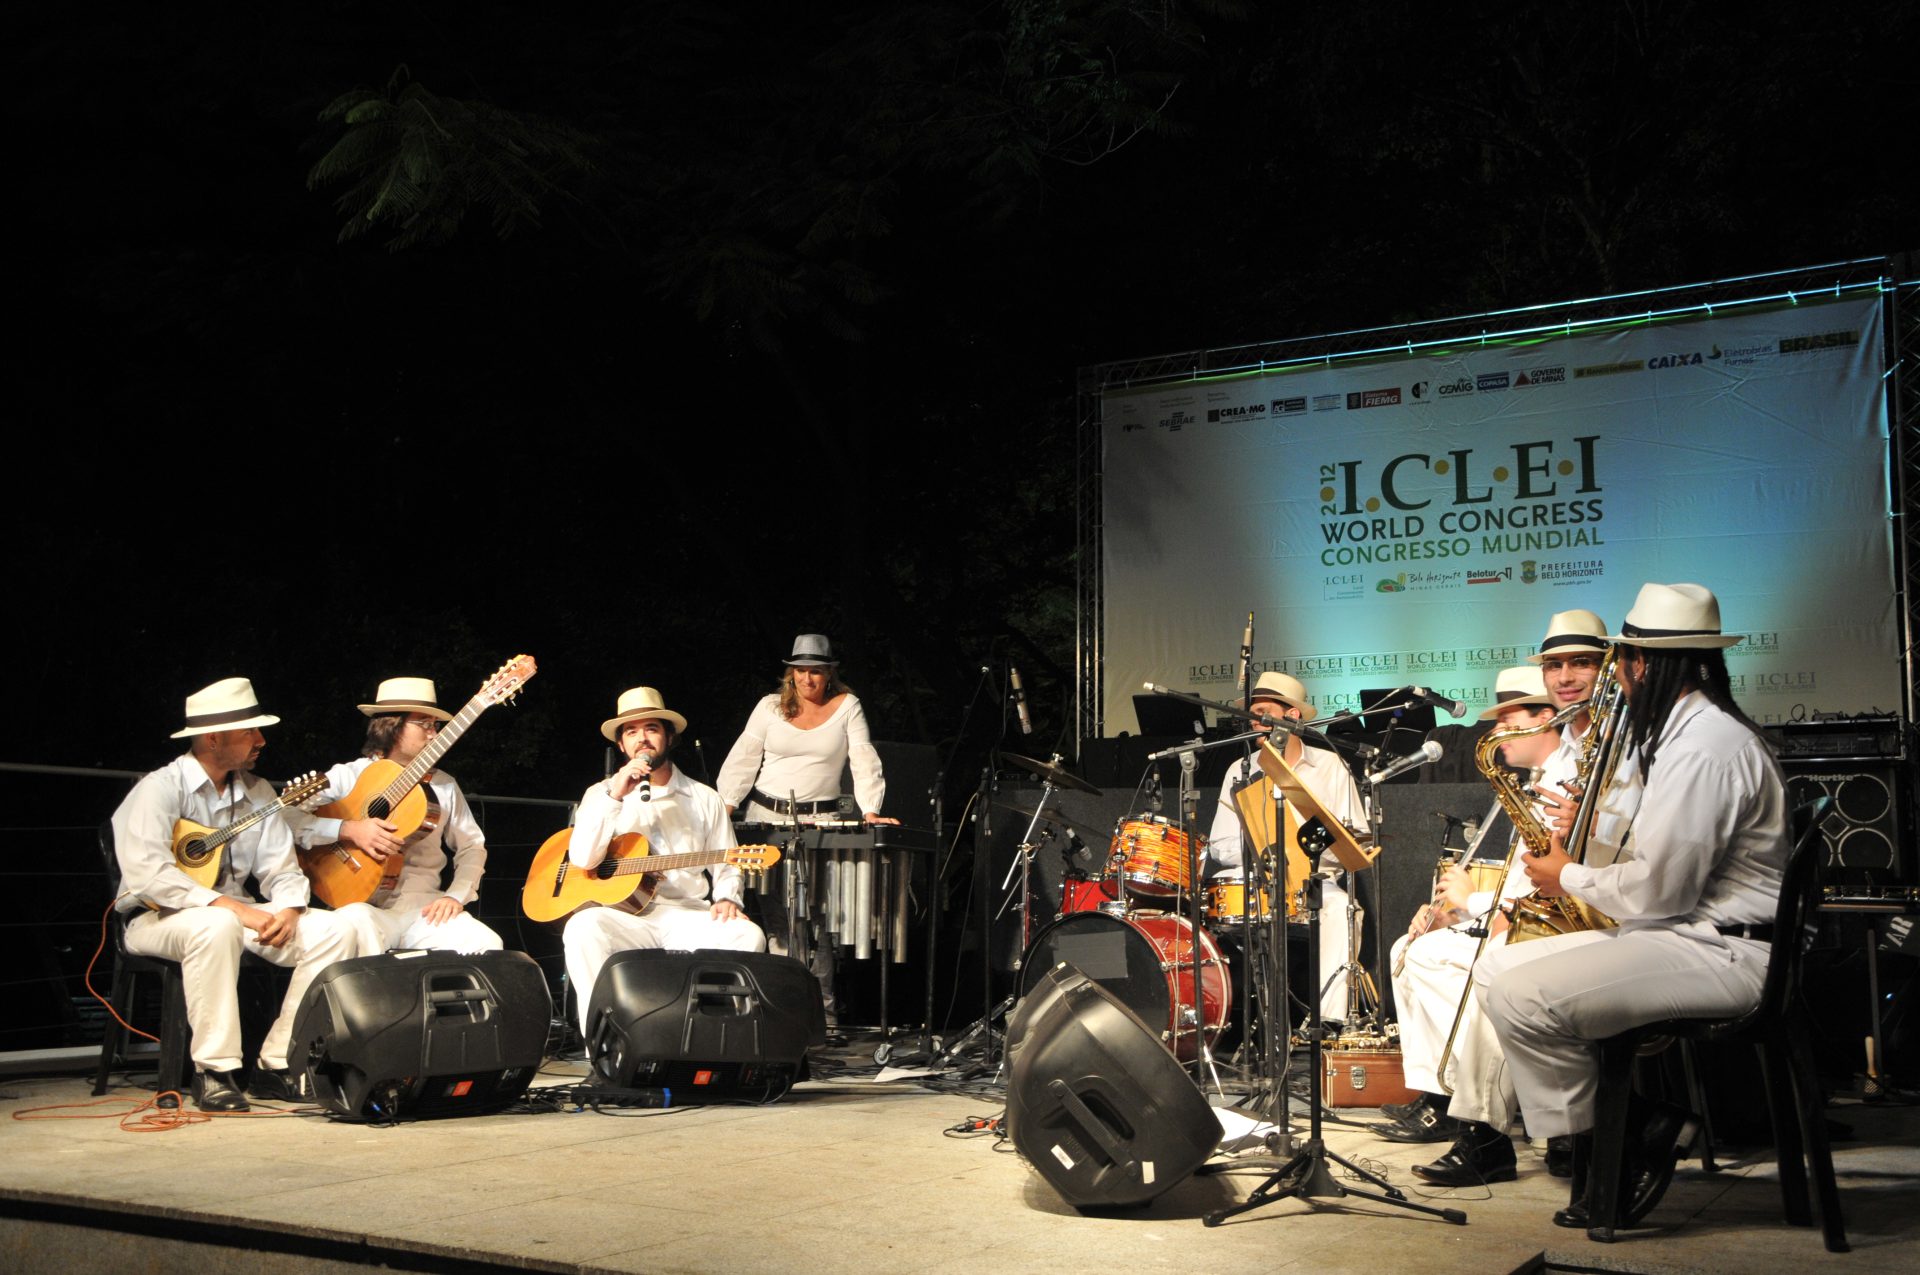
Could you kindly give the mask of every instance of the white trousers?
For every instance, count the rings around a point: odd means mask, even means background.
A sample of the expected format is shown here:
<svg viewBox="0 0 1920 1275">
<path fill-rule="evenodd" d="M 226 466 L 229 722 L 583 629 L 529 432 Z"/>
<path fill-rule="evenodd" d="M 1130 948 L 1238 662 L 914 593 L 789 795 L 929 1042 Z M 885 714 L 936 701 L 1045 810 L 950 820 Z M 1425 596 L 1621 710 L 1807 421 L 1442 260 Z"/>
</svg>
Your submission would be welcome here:
<svg viewBox="0 0 1920 1275">
<path fill-rule="evenodd" d="M 1392 979 L 1405 1081 L 1409 1088 L 1436 1095 L 1443 1091 L 1438 1067 L 1461 999 L 1468 986 L 1468 974 L 1479 941 L 1451 928 L 1441 928 L 1414 939 L 1404 934 L 1395 942 L 1389 960 L 1389 972 L 1406 956 L 1403 972 Z"/>
<path fill-rule="evenodd" d="M 760 927 L 744 916 L 728 921 L 715 920 L 706 900 L 656 900 L 643 915 L 636 916 L 612 907 L 591 907 L 572 914 L 562 931 L 566 965 L 577 1001 L 582 1033 L 591 1031 L 586 1021 L 591 999 L 602 968 L 615 953 L 636 949 L 765 951 L 766 939 Z"/>
<path fill-rule="evenodd" d="M 1505 1052 L 1529 1133 L 1536 1137 L 1560 1136 L 1592 1129 L 1597 1081 L 1597 1042 L 1632 1027 L 1672 1017 L 1733 1017 L 1757 1005 L 1770 951 L 1768 944 L 1746 939 L 1724 939 L 1710 929 L 1637 928 L 1576 933 L 1505 946 L 1483 958 L 1475 973 L 1476 995 Z"/>
<path fill-rule="evenodd" d="M 498 934 L 465 910 L 439 925 L 421 919 L 425 908 L 444 895 L 436 892 L 402 894 L 345 914 L 355 923 L 362 953 L 370 955 L 395 950 L 436 950 L 475 954 L 503 950 L 503 942 Z"/>
<path fill-rule="evenodd" d="M 329 964 L 361 955 L 356 911 L 371 911 L 362 903 L 338 912 L 309 910 L 301 914 L 294 935 L 279 949 L 262 945 L 231 910 L 212 906 L 187 908 L 163 913 L 147 911 L 133 917 L 126 927 L 126 948 L 135 953 L 177 961 L 181 965 L 189 1023 L 192 1029 L 191 1055 L 198 1071 L 234 1072 L 244 1063 L 236 981 L 242 953 L 249 951 L 294 973 L 278 1014 L 261 1045 L 258 1062 L 266 1068 L 285 1069 L 293 1019 L 314 977 Z"/>
</svg>

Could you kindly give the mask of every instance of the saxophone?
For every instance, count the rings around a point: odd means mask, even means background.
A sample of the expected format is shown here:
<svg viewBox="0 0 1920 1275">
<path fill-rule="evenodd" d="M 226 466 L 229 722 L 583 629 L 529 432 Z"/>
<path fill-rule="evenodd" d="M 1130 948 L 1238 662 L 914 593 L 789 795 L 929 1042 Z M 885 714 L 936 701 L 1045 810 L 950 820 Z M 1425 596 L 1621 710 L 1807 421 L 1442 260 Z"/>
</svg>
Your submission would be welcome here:
<svg viewBox="0 0 1920 1275">
<path fill-rule="evenodd" d="M 1560 729 L 1586 710 L 1591 722 L 1576 763 L 1576 780 L 1581 792 L 1567 853 L 1580 861 L 1596 808 L 1624 749 L 1623 696 L 1615 673 L 1616 651 L 1608 651 L 1589 699 L 1561 710 L 1545 723 L 1495 730 L 1484 736 L 1475 748 L 1475 762 L 1517 831 L 1495 896 L 1504 895 L 1506 879 L 1514 870 L 1520 850 L 1537 857 L 1549 851 L 1553 833 L 1541 820 L 1528 788 L 1539 781 L 1540 771 L 1535 769 L 1523 780 L 1499 762 L 1499 747 L 1509 741 Z M 1506 938 L 1507 943 L 1583 930 L 1614 928 L 1618 923 L 1593 907 L 1568 896 L 1548 897 L 1535 892 L 1515 899 Z M 1480 937 L 1438 1066 L 1441 1086 L 1450 1095 L 1454 1090 L 1446 1079 L 1448 1064 L 1474 988 L 1472 972 L 1489 941 L 1490 929 Z"/>
<path fill-rule="evenodd" d="M 1586 845 L 1597 811 L 1626 747 L 1624 696 L 1616 670 L 1617 650 L 1613 648 L 1604 659 L 1589 700 L 1558 713 L 1551 724 L 1569 720 L 1585 707 L 1591 720 L 1577 759 L 1574 786 L 1580 791 L 1573 824 L 1565 843 L 1568 855 L 1576 862 L 1584 862 Z M 1589 930 L 1616 928 L 1618 923 L 1603 912 L 1571 896 L 1547 897 L 1535 892 L 1514 900 L 1508 943 Z M 1523 831 L 1529 855 L 1545 854 L 1552 836 L 1534 815 L 1531 801 L 1523 802 L 1533 831 Z M 1501 795 L 1504 791 L 1500 782 L 1488 771 L 1486 744 L 1503 736 L 1509 738 L 1541 728 L 1518 731 L 1493 731 L 1476 750 L 1476 763 Z M 1502 794 L 1500 798 L 1517 829 L 1523 827 L 1519 812 Z"/>
</svg>

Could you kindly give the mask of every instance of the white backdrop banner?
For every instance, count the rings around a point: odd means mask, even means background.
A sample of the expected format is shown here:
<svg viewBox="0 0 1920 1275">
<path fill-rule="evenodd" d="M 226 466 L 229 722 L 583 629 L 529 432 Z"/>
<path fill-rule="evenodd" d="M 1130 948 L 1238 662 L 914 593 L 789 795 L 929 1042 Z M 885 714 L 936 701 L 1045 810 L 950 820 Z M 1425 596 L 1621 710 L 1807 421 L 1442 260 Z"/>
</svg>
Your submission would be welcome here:
<svg viewBox="0 0 1920 1275">
<path fill-rule="evenodd" d="M 1617 628 L 1643 581 L 1698 581 L 1718 593 L 1726 631 L 1751 635 L 1728 654 L 1740 703 L 1760 721 L 1900 706 L 1880 302 L 1853 299 L 1415 357 L 1235 376 L 1103 395 L 1105 733 L 1137 730 L 1130 700 L 1146 680 L 1232 699 L 1245 614 L 1257 614 L 1255 667 L 1298 675 L 1323 710 L 1357 706 L 1361 689 L 1423 684 L 1478 707 L 1489 702 L 1496 671 L 1534 652 L 1553 612 L 1584 606 Z"/>
</svg>

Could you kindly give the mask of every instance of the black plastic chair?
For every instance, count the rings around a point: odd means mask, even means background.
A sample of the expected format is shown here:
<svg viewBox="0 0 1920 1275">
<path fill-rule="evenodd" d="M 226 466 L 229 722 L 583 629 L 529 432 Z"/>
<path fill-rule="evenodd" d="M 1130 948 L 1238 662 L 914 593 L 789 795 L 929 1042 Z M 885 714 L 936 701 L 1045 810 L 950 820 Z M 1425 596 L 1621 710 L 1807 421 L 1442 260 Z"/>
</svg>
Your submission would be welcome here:
<svg viewBox="0 0 1920 1275">
<path fill-rule="evenodd" d="M 124 936 L 128 914 L 115 911 L 108 921 L 114 960 L 109 1002 L 113 1012 L 104 1025 L 101 1048 L 92 1090 L 94 1097 L 104 1094 L 114 1067 L 128 1065 L 129 1032 L 121 1023 L 131 1020 L 136 978 L 145 974 L 161 979 L 162 998 L 159 1058 L 155 1092 L 174 1090 L 186 1095 L 193 1077 L 189 1051 L 191 1039 L 181 967 L 176 961 L 133 953 L 126 948 Z M 100 825 L 99 840 L 111 892 L 117 899 L 121 879 L 111 822 Z"/>
<path fill-rule="evenodd" d="M 1790 1225 L 1812 1226 L 1807 1174 L 1813 1174 L 1826 1249 L 1835 1253 L 1848 1251 L 1824 1113 L 1824 1099 L 1811 1046 L 1812 1024 L 1800 993 L 1805 957 L 1817 929 L 1819 826 L 1833 799 L 1823 796 L 1794 810 L 1794 841 L 1777 906 L 1771 955 L 1759 1003 L 1752 1011 L 1731 1020 L 1677 1019 L 1648 1023 L 1600 1042 L 1600 1071 L 1588 1196 L 1590 1240 L 1612 1242 L 1619 1224 L 1623 1165 L 1634 1059 L 1643 1042 L 1662 1035 L 1689 1041 L 1750 1042 L 1759 1057 L 1774 1135 L 1784 1211 Z"/>
</svg>

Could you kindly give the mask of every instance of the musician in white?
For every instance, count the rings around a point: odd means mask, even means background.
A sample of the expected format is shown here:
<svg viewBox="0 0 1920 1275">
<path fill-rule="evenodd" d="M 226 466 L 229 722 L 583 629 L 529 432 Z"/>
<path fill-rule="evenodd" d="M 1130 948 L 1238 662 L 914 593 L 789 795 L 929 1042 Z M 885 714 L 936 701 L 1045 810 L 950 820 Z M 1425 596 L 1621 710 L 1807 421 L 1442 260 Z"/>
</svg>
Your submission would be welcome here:
<svg viewBox="0 0 1920 1275">
<path fill-rule="evenodd" d="M 1628 856 L 1603 868 L 1574 863 L 1556 836 L 1548 854 L 1528 860 L 1527 873 L 1544 895 L 1573 895 L 1617 920 L 1620 926 L 1511 945 L 1481 962 L 1475 976 L 1477 995 L 1504 1048 L 1530 1133 L 1539 1136 L 1574 1135 L 1574 1190 L 1568 1206 L 1553 1217 L 1560 1226 L 1587 1225 L 1584 1173 L 1594 1115 L 1597 1062 L 1596 1042 L 1633 1026 L 1672 1017 L 1733 1017 L 1757 1005 L 1770 953 L 1771 929 L 1787 856 L 1787 802 L 1780 768 L 1755 726 L 1733 701 L 1723 650 L 1744 639 L 1722 633 L 1718 600 L 1700 584 L 1644 584 L 1620 632 L 1619 678 L 1627 698 L 1626 727 L 1643 786 Z M 1678 1108 L 1640 1103 L 1628 1145 L 1624 1222 L 1632 1226 L 1652 1208 L 1664 1191 L 1693 1118 Z"/>
<path fill-rule="evenodd" d="M 1447 1113 L 1440 1068 L 1468 982 L 1483 927 L 1490 943 L 1502 941 L 1508 918 L 1495 905 L 1532 890 L 1518 866 L 1505 876 L 1498 890 L 1476 890 L 1470 873 L 1455 863 L 1440 873 L 1435 900 L 1417 911 L 1407 933 L 1395 942 L 1390 963 L 1406 1085 L 1422 1095 L 1416 1102 L 1386 1112 L 1395 1121 L 1378 1129 L 1385 1137 L 1402 1142 L 1440 1141 L 1469 1131 Z M 1494 703 L 1478 715 L 1501 730 L 1525 729 L 1550 722 L 1555 711 L 1539 669 L 1530 665 L 1502 670 L 1496 680 Z M 1511 1180 L 1514 1174 L 1514 1153 L 1503 1132 L 1478 1130 L 1459 1167 L 1470 1181 Z M 1501 756 L 1508 765 L 1541 773 L 1560 748 L 1560 731 L 1552 729 L 1501 744 Z M 1496 846 L 1483 844 L 1480 859 L 1500 861 L 1511 847 L 1505 840 Z M 1443 1177 L 1450 1175 L 1440 1166 L 1426 1166 Z M 1476 1154 L 1481 1143 L 1489 1146 L 1483 1158 Z"/>
<path fill-rule="evenodd" d="M 266 741 L 259 728 L 281 720 L 261 711 L 247 678 L 224 679 L 186 697 L 186 726 L 171 737 L 192 739 L 187 753 L 141 779 L 111 817 L 121 881 L 117 909 L 133 913 L 124 937 L 129 951 L 180 962 L 192 1035 L 193 1101 L 202 1111 L 248 1111 L 238 1072 L 244 1063 L 236 983 L 242 954 L 247 951 L 294 971 L 281 1008 L 260 1047 L 254 1078 L 255 1096 L 282 1098 L 298 1095 L 300 1085 L 286 1069 L 293 1020 L 313 978 L 326 966 L 361 954 L 352 918 L 341 913 L 308 911 L 309 885 L 297 863 L 289 827 L 276 812 L 226 844 L 216 885 L 201 886 L 178 867 L 171 851 L 174 823 L 183 818 L 220 830 L 274 802 L 272 787 L 250 773 Z"/>
<path fill-rule="evenodd" d="M 1338 882 L 1339 865 L 1331 850 L 1323 853 L 1318 869 L 1331 874 L 1323 884 L 1319 950 L 1321 1018 L 1327 1022 L 1341 1023 L 1346 1018 L 1348 993 L 1346 966 L 1350 958 L 1349 894 Z M 1288 734 L 1282 756 L 1330 814 L 1358 834 L 1370 829 L 1365 807 L 1350 769 L 1338 754 L 1328 749 L 1306 747 L 1298 735 Z M 1214 873 L 1243 869 L 1242 823 L 1233 796 L 1258 770 L 1257 760 L 1243 757 L 1231 765 L 1222 779 L 1206 850 Z M 1273 718 L 1284 718 L 1305 725 L 1318 715 L 1302 682 L 1285 673 L 1271 671 L 1260 674 L 1251 692 L 1249 708 Z M 1289 880 L 1286 888 L 1297 891 L 1301 883 Z M 1283 798 L 1278 786 L 1271 786 L 1276 799 Z"/>
<path fill-rule="evenodd" d="M 641 685 L 620 694 L 615 716 L 602 723 L 602 734 L 619 748 L 628 761 L 605 780 L 589 787 L 580 800 L 569 845 L 568 860 L 581 870 L 599 866 L 615 836 L 638 832 L 647 838 L 650 854 L 685 854 L 728 849 L 736 844 L 731 822 L 716 790 L 685 775 L 672 762 L 671 753 L 687 719 L 666 706 L 657 689 Z M 677 869 L 645 880 L 657 885 L 652 901 L 638 915 L 626 907 L 587 907 L 568 918 L 563 935 L 568 974 L 577 997 L 582 1030 L 591 1035 L 587 1014 L 600 970 L 614 953 L 637 948 L 765 950 L 765 936 L 742 909 L 742 873 L 738 867 L 722 864 L 709 868 Z"/>
<path fill-rule="evenodd" d="M 342 820 L 316 817 L 299 810 L 287 812 L 298 845 L 305 848 L 348 840 L 381 864 L 392 854 L 405 855 L 396 882 L 371 896 L 368 908 L 353 911 L 365 955 L 404 949 L 446 950 L 473 953 L 502 950 L 501 936 L 465 910 L 477 897 L 487 858 L 485 835 L 455 777 L 438 768 L 423 779 L 441 812 L 440 821 L 407 846 L 397 838 L 398 826 L 385 819 Z M 375 760 L 389 760 L 404 768 L 412 762 L 453 716 L 437 703 L 437 690 L 431 678 L 397 677 L 381 681 L 373 702 L 356 705 L 369 719 L 361 758 L 329 768 L 327 801 L 345 798 Z M 441 885 L 451 858 L 451 879 Z"/>
</svg>

